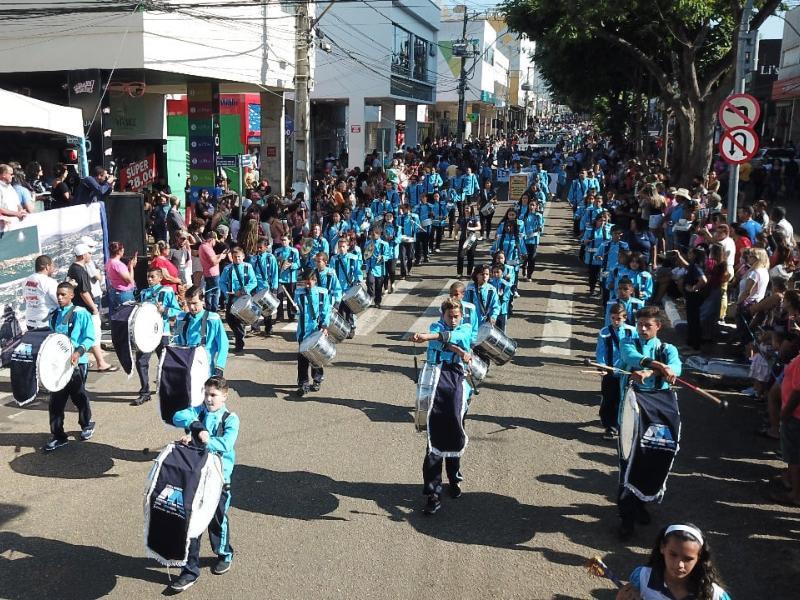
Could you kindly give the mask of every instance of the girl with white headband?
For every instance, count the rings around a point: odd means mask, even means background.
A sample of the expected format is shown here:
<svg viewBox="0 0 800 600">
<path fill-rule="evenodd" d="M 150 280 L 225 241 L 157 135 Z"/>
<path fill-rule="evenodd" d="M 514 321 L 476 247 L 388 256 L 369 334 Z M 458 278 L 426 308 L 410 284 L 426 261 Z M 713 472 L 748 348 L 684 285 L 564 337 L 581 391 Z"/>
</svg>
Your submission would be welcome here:
<svg viewBox="0 0 800 600">
<path fill-rule="evenodd" d="M 630 580 L 617 594 L 616 600 L 731 600 L 730 597 L 718 583 L 720 579 L 712 563 L 711 552 L 702 532 L 695 525 L 687 523 L 678 523 L 664 528 L 660 531 L 647 565 L 638 567 L 631 573 Z"/>
</svg>

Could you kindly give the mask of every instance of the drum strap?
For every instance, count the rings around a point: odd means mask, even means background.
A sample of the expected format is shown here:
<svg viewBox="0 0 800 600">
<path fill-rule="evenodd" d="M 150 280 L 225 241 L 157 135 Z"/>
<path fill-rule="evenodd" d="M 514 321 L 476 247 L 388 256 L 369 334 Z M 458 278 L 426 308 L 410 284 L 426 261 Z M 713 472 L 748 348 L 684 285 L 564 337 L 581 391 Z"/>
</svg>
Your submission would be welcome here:
<svg viewBox="0 0 800 600">
<path fill-rule="evenodd" d="M 204 311 L 201 323 L 201 340 L 200 345 L 205 346 L 207 339 L 207 331 L 208 311 Z M 188 333 L 189 321 L 191 317 L 190 313 L 187 312 L 184 318 L 183 334 L 188 343 Z"/>
<path fill-rule="evenodd" d="M 245 289 L 245 286 L 243 282 L 241 272 L 237 267 L 240 265 L 232 264 L 231 272 L 236 274 L 236 277 L 240 287 L 240 289 Z M 234 275 L 230 275 L 229 285 L 232 290 L 233 276 Z M 249 281 L 249 277 L 245 276 L 245 281 Z"/>
<path fill-rule="evenodd" d="M 65 322 L 67 323 L 68 337 L 72 338 L 71 337 L 75 325 L 73 317 L 74 315 L 74 305 L 69 310 L 65 312 L 62 319 L 62 323 Z M 57 318 L 58 310 L 54 310 L 51 314 L 50 319 L 50 328 L 55 331 L 56 322 Z"/>
</svg>

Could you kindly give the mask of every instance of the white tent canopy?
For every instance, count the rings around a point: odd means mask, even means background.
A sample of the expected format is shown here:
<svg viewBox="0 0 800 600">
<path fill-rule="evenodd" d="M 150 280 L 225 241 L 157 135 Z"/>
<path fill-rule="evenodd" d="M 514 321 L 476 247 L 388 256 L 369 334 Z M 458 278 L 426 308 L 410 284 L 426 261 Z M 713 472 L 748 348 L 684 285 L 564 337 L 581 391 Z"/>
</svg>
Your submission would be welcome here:
<svg viewBox="0 0 800 600">
<path fill-rule="evenodd" d="M 80 138 L 84 137 L 83 118 L 81 109 L 66 107 L 41 101 L 22 95 L 0 89 L 0 129 L 8 129 L 59 133 Z"/>
</svg>

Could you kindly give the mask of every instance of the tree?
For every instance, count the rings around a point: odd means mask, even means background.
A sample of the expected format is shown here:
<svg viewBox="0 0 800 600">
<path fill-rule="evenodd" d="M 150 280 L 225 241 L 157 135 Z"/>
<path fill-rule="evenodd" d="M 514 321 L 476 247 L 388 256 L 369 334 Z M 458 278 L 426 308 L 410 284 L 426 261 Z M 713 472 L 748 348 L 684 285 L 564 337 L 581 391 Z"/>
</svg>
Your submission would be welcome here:
<svg viewBox="0 0 800 600">
<path fill-rule="evenodd" d="M 506 0 L 500 8 L 511 30 L 526 34 L 537 43 L 537 56 L 591 43 L 609 45 L 618 51 L 617 59 L 623 72 L 646 72 L 653 82 L 656 92 L 673 115 L 676 123 L 675 148 L 671 167 L 674 176 L 680 184 L 687 184 L 693 175 L 707 170 L 711 162 L 714 124 L 719 104 L 733 90 L 734 70 L 738 39 L 738 27 L 743 9 L 741 0 L 562 0 Z M 757 28 L 780 6 L 780 0 L 761 0 L 756 2 L 758 8 L 750 21 L 751 30 Z M 590 52 L 580 73 L 590 81 L 593 76 L 593 58 Z M 630 92 L 636 83 L 623 76 L 620 80 Z M 567 79 L 555 85 L 573 87 Z M 601 65 L 601 71 L 607 70 L 607 65 Z M 571 93 L 581 93 L 577 87 Z"/>
</svg>

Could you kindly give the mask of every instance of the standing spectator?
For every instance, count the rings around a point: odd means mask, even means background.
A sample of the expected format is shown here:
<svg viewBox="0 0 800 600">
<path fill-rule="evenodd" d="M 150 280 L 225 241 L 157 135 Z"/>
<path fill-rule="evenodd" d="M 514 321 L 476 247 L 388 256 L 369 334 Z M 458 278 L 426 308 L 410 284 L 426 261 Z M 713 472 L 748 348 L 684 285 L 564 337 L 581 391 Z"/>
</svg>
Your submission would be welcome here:
<svg viewBox="0 0 800 600">
<path fill-rule="evenodd" d="M 100 343 L 101 329 L 100 308 L 92 293 L 92 281 L 85 265 L 91 262 L 91 249 L 86 243 L 79 243 L 74 247 L 75 260 L 68 269 L 67 278 L 75 286 L 73 304 L 86 309 L 92 316 L 93 325 L 96 332 L 93 345 L 90 351 L 96 360 L 97 372 L 112 372 L 118 370 L 116 366 L 112 366 L 106 359 Z"/>
<path fill-rule="evenodd" d="M 166 220 L 170 243 L 175 244 L 179 233 L 184 229 L 185 223 L 184 218 L 179 211 L 180 201 L 176 196 L 168 196 L 169 205 Z"/>
<path fill-rule="evenodd" d="M 793 226 L 786 218 L 786 210 L 781 206 L 776 206 L 771 210 L 772 228 L 774 233 L 778 231 L 782 232 L 786 243 L 792 246 L 796 245 L 795 244 Z"/>
<path fill-rule="evenodd" d="M 18 195 L 21 206 L 30 213 L 35 212 L 35 195 L 30 185 L 28 184 L 25 173 L 17 163 L 15 163 L 17 166 L 13 168 L 12 186 Z"/>
<path fill-rule="evenodd" d="M 55 265 L 50 257 L 42 254 L 35 259 L 35 273 L 29 277 L 24 284 L 25 313 L 26 323 L 28 330 L 49 330 L 48 317 L 50 312 L 58 308 L 57 295 L 57 283 L 52 276 L 55 272 Z"/>
<path fill-rule="evenodd" d="M 94 175 L 81 179 L 75 194 L 75 203 L 78 204 L 84 203 L 85 204 L 102 201 L 109 196 L 113 188 L 115 178 L 107 172 L 105 168 L 97 165 L 94 169 Z M 99 330 L 95 336 L 99 339 Z"/>
<path fill-rule="evenodd" d="M 219 297 L 220 293 L 219 288 L 220 263 L 227 255 L 227 251 L 219 254 L 215 251 L 216 235 L 214 232 L 208 232 L 204 234 L 203 242 L 199 247 L 198 253 L 203 273 L 205 292 L 205 299 L 206 309 L 212 312 L 216 312 L 219 307 Z"/>
<path fill-rule="evenodd" d="M 64 164 L 58 163 L 54 170 L 55 178 L 52 183 L 51 194 L 51 208 L 55 209 L 63 208 L 72 205 L 72 192 L 67 182 L 68 176 L 68 169 Z"/>
<path fill-rule="evenodd" d="M 28 213 L 21 204 L 18 194 L 12 186 L 13 174 L 13 168 L 6 164 L 0 164 L 0 222 L 5 221 L 13 222 L 13 219 L 24 219 Z"/>
<path fill-rule="evenodd" d="M 744 206 L 739 209 L 737 217 L 739 221 L 739 226 L 744 229 L 753 246 L 756 242 L 757 234 L 761 232 L 762 228 L 761 224 L 753 220 L 754 209 L 750 206 Z"/>
<path fill-rule="evenodd" d="M 182 284 L 178 270 L 168 257 L 170 249 L 166 242 L 160 241 L 151 247 L 151 256 L 153 256 L 149 266 L 152 269 L 160 268 L 162 272 L 162 281 L 164 285 L 169 287 L 179 296 L 179 288 Z"/>
<path fill-rule="evenodd" d="M 105 266 L 108 283 L 110 303 L 109 312 L 112 316 L 124 302 L 133 301 L 135 288 L 134 271 L 138 261 L 138 252 L 126 265 L 122 260 L 125 250 L 123 243 L 114 241 L 109 246 L 110 257 Z"/>
<path fill-rule="evenodd" d="M 156 195 L 156 202 L 150 214 L 150 228 L 154 239 L 158 242 L 167 242 L 169 238 L 168 219 L 168 215 L 170 211 L 170 207 L 168 203 L 169 197 L 163 194 Z"/>
<path fill-rule="evenodd" d="M 187 286 L 192 285 L 192 260 L 190 237 L 186 231 L 179 231 L 176 235 L 173 247 L 169 250 L 168 255 L 169 260 L 176 268 L 182 283 Z"/>
</svg>

